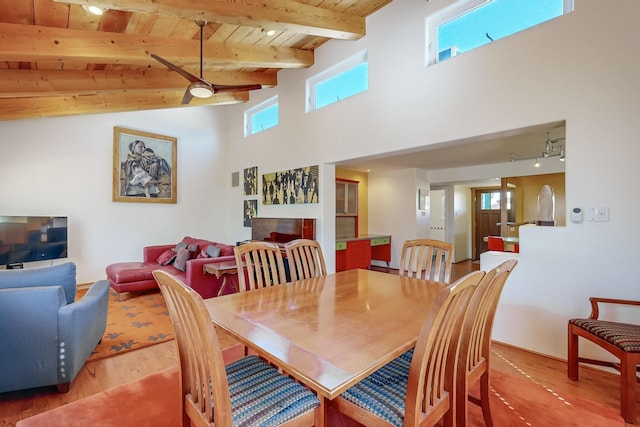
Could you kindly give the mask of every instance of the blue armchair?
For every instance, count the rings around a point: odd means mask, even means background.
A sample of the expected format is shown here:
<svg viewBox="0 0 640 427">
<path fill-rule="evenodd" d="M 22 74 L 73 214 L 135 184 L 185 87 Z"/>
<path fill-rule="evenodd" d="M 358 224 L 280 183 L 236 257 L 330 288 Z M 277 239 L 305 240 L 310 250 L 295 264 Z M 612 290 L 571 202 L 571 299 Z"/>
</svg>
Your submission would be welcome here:
<svg viewBox="0 0 640 427">
<path fill-rule="evenodd" d="M 60 392 L 67 392 L 71 383 L 105 333 L 109 292 L 109 281 L 103 280 L 94 283 L 79 301 L 75 301 L 76 285 L 76 265 L 70 262 L 48 267 L 19 270 L 0 270 L 0 392 L 19 390 L 45 386 L 56 385 Z"/>
</svg>

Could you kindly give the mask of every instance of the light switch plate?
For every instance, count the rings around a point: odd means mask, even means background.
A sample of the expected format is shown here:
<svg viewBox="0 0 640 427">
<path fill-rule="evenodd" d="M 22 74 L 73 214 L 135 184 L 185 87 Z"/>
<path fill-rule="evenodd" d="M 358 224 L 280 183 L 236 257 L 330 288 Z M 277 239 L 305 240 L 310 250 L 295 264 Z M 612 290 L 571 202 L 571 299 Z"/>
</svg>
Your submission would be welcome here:
<svg viewBox="0 0 640 427">
<path fill-rule="evenodd" d="M 594 207 L 589 210 L 589 219 L 590 221 L 601 222 L 608 222 L 609 220 L 609 207 Z"/>
</svg>

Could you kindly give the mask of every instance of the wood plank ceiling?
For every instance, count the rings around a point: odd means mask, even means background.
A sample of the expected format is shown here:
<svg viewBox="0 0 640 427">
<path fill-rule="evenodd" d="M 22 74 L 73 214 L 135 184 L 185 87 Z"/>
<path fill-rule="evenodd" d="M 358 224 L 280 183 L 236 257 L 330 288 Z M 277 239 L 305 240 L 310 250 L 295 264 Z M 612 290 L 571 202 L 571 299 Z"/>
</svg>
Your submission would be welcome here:
<svg viewBox="0 0 640 427">
<path fill-rule="evenodd" d="M 355 40 L 365 36 L 365 18 L 393 0 L 74 0 L 0 0 L 0 120 L 130 111 L 179 107 L 189 81 L 150 57 L 151 52 L 198 76 L 200 72 L 200 31 L 196 21 L 204 21 L 203 76 L 208 82 L 227 85 L 256 84 L 271 87 L 277 85 L 277 72 L 285 68 L 307 68 L 314 64 L 314 49 L 332 39 Z M 194 99 L 187 106 L 228 104 L 248 101 L 249 92 L 218 93 L 207 99 Z M 93 5 L 109 9 L 101 16 L 91 15 L 82 6 Z"/>
</svg>

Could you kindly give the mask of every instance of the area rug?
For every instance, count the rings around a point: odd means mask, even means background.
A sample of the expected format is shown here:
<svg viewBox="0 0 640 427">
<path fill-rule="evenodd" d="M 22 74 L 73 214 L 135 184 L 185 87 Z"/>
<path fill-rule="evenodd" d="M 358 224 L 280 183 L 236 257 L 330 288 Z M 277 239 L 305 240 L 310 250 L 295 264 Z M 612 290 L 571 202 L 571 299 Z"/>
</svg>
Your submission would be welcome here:
<svg viewBox="0 0 640 427">
<path fill-rule="evenodd" d="M 95 394 L 16 422 L 16 427 L 85 427 L 89 426 L 112 427 L 174 427 L 182 425 L 180 401 L 179 374 L 177 367 L 171 367 L 142 378 Z M 243 356 L 243 346 L 236 344 L 223 350 L 223 358 L 226 365 Z"/>
<path fill-rule="evenodd" d="M 174 331 L 162 293 L 158 290 L 138 295 L 124 301 L 119 301 L 117 293 L 111 291 L 109 299 L 106 330 L 102 340 L 88 358 L 88 362 L 94 361 L 136 350 L 174 339 Z M 79 291 L 77 299 L 84 293 Z"/>
</svg>

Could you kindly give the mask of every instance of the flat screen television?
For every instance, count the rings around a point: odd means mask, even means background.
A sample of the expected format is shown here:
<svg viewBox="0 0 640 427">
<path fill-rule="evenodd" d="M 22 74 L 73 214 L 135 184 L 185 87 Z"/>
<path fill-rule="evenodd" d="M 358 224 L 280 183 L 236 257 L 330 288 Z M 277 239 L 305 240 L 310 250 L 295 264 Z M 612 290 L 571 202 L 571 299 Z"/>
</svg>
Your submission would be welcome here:
<svg viewBox="0 0 640 427">
<path fill-rule="evenodd" d="M 31 216 L 0 216 L 0 266 L 5 265 L 9 267 L 29 262 L 67 258 L 67 217 Z"/>
</svg>

